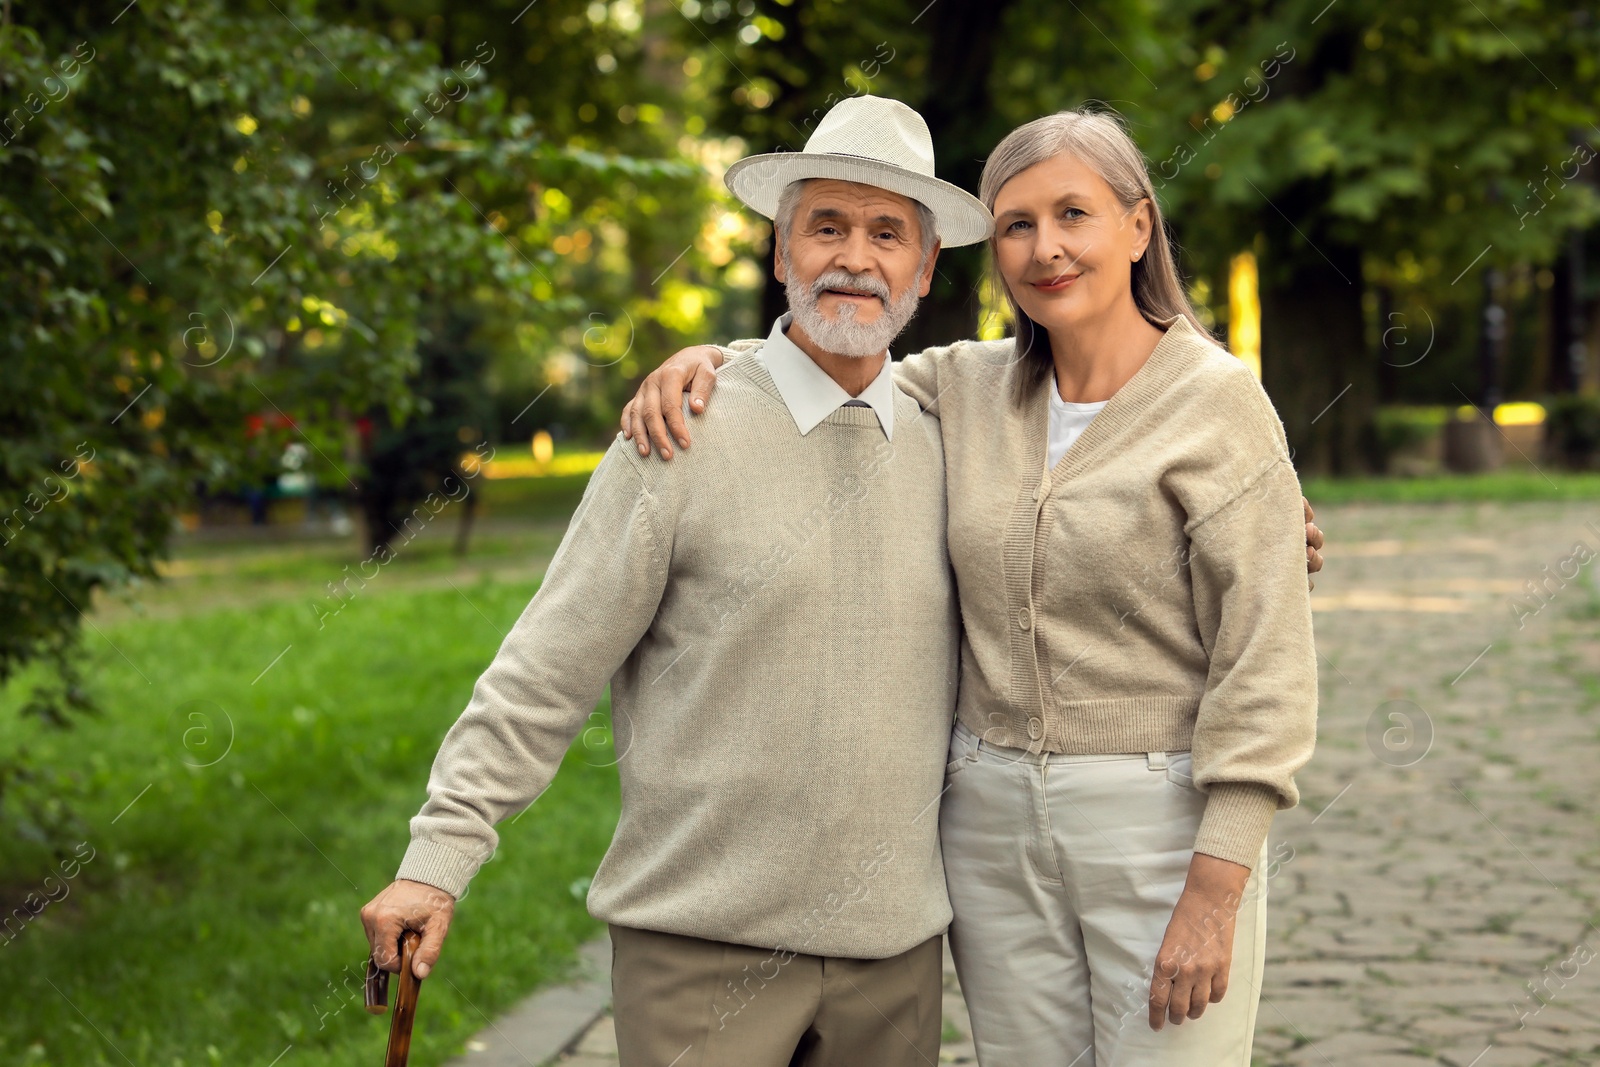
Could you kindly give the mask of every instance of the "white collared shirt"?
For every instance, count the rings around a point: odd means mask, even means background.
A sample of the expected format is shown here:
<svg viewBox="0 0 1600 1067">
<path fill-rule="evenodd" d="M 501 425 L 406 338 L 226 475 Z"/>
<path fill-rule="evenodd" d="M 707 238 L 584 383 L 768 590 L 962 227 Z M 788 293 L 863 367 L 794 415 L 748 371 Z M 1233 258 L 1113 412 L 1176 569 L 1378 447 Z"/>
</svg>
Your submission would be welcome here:
<svg viewBox="0 0 1600 1067">
<path fill-rule="evenodd" d="M 894 393 L 892 378 L 892 360 L 886 356 L 879 374 L 857 397 L 852 397 L 785 334 L 792 317 L 786 312 L 776 320 L 766 341 L 755 355 L 773 379 L 800 433 L 803 437 L 841 406 L 852 403 L 863 404 L 873 410 L 887 439 L 892 440 Z"/>
</svg>

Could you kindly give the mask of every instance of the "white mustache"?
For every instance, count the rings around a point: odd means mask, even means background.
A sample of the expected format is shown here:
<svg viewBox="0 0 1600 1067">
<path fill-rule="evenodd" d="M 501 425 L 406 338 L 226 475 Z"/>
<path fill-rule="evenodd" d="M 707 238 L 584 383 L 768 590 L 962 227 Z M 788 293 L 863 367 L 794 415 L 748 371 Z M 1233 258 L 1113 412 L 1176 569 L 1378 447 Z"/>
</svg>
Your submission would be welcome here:
<svg viewBox="0 0 1600 1067">
<path fill-rule="evenodd" d="M 825 290 L 836 289 L 854 290 L 867 293 L 874 296 L 887 305 L 892 297 L 889 288 L 881 279 L 869 274 L 855 274 L 842 270 L 834 270 L 825 273 L 814 280 L 811 286 L 812 298 L 818 298 Z"/>
</svg>

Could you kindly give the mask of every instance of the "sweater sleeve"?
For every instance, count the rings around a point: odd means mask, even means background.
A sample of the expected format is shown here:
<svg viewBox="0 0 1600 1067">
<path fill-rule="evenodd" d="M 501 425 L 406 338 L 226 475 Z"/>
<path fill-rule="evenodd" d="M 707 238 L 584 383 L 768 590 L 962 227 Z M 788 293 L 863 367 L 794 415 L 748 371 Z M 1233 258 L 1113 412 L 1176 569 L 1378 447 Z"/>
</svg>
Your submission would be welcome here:
<svg viewBox="0 0 1600 1067">
<path fill-rule="evenodd" d="M 942 362 L 941 357 L 949 351 L 949 346 L 927 349 L 910 354 L 893 365 L 893 378 L 900 389 L 917 402 L 929 414 L 938 415 L 937 400 L 941 390 L 939 369 Z"/>
<path fill-rule="evenodd" d="M 1194 851 L 1255 867 L 1275 809 L 1291 807 L 1299 800 L 1293 775 L 1309 760 L 1316 739 L 1317 669 L 1304 556 L 1304 533 L 1300 486 L 1287 455 L 1274 449 L 1227 502 L 1190 528 L 1190 571 L 1198 629 L 1211 661 L 1192 741 L 1194 782 L 1209 795 Z"/>
<path fill-rule="evenodd" d="M 431 767 L 426 802 L 410 824 L 411 842 L 395 877 L 427 883 L 458 897 L 499 843 L 495 823 L 533 803 L 552 781 L 568 745 L 594 708 L 612 674 L 624 663 L 652 622 L 664 590 L 670 550 L 656 530 L 655 501 L 643 481 L 640 459 L 616 443 L 593 474 L 540 586 L 476 684 L 468 706 L 448 732 Z"/>
</svg>

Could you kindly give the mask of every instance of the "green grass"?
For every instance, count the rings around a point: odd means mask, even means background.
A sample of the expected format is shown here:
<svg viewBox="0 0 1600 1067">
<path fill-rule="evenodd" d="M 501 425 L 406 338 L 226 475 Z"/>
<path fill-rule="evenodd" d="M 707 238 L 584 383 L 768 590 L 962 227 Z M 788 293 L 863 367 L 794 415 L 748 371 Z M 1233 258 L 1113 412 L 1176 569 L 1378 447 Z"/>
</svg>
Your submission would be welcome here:
<svg viewBox="0 0 1600 1067">
<path fill-rule="evenodd" d="M 1314 506 L 1354 503 L 1412 503 L 1503 502 L 1600 500 L 1600 473 L 1526 470 L 1518 469 L 1471 475 L 1443 475 L 1413 478 L 1386 477 L 1332 478 L 1313 477 L 1303 480 L 1304 492 Z"/>
<path fill-rule="evenodd" d="M 0 699 L 0 748 L 26 742 L 59 779 L 95 855 L 67 885 L 70 891 L 0 947 L 0 1063 L 34 1065 L 267 1065 L 292 1044 L 283 1067 L 379 1062 L 388 1020 L 365 1015 L 358 990 L 342 986 L 366 960 L 358 909 L 393 877 L 439 741 L 535 587 L 532 581 L 459 580 L 460 589 L 407 589 L 404 577 L 383 577 L 319 631 L 304 602 L 314 595 L 164 618 L 126 620 L 86 632 L 88 671 L 106 713 L 62 734 L 18 722 L 15 689 Z M 550 790 L 514 823 L 502 824 L 502 847 L 462 900 L 440 965 L 423 989 L 412 1064 L 440 1064 L 493 1016 L 538 984 L 560 977 L 576 945 L 598 930 L 572 886 L 592 873 L 609 840 L 618 806 L 614 769 L 576 748 Z M 56 861 L 35 842 L 0 840 L 0 893 L 10 905 L 43 888 Z M 318 556 L 303 584 L 320 587 L 325 561 Z"/>
<path fill-rule="evenodd" d="M 575 508 L 589 479 L 589 473 L 531 478 L 507 479 L 483 482 L 484 506 L 489 514 L 543 519 L 560 518 L 563 522 Z"/>
</svg>

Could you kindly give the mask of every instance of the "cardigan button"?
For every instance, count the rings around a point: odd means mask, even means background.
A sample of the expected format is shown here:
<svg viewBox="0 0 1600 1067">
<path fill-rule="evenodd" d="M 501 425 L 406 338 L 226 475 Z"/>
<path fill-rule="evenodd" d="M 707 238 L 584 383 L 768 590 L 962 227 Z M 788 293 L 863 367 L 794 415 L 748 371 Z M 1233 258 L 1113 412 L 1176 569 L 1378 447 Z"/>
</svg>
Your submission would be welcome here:
<svg viewBox="0 0 1600 1067">
<path fill-rule="evenodd" d="M 1043 734 L 1043 725 L 1042 720 L 1037 717 L 1031 717 L 1028 723 L 1028 734 L 1031 740 L 1039 740 Z"/>
<path fill-rule="evenodd" d="M 1028 608 L 1024 607 L 1018 612 L 1017 619 L 1017 623 L 1020 629 L 1028 632 L 1031 628 L 1031 613 Z"/>
</svg>

